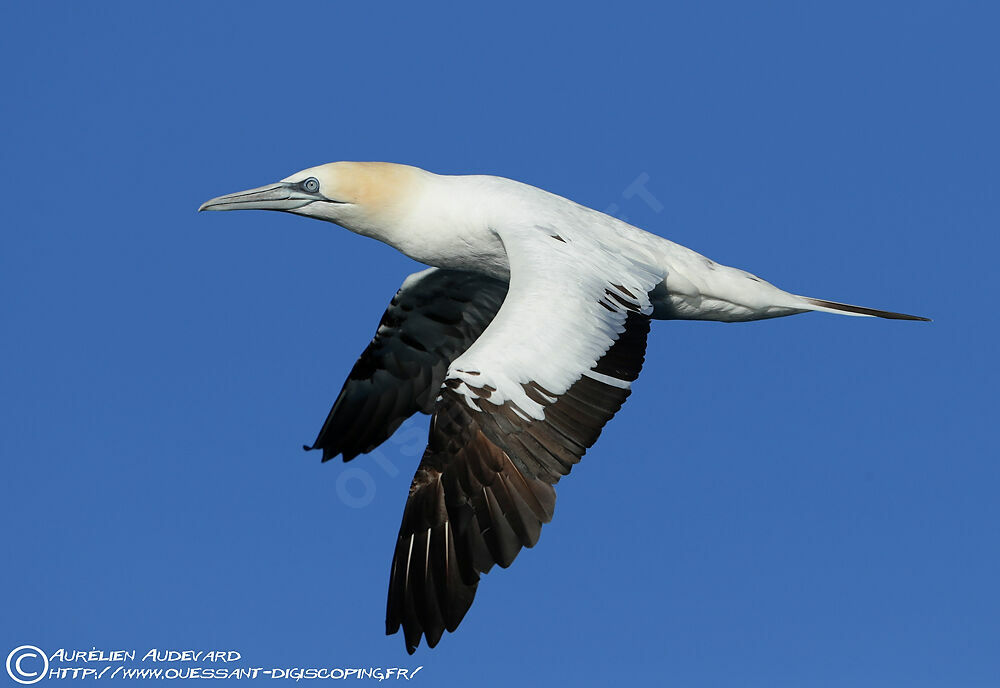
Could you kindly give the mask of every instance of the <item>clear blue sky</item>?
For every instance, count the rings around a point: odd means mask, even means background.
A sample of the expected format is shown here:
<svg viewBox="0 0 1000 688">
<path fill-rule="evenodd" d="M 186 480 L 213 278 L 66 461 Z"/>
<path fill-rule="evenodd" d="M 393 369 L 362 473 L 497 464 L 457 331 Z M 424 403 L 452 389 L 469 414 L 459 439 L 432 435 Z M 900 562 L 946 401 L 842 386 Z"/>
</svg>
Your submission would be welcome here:
<svg viewBox="0 0 1000 688">
<path fill-rule="evenodd" d="M 592 7 L 499 3 L 486 10 L 465 3 L 5 3 L 0 10 L 3 144 L 0 148 L 0 410 L 2 417 L 0 660 L 17 644 L 88 649 L 236 649 L 252 664 L 282 666 L 423 666 L 423 685 L 606 684 L 613 679 L 677 686 L 995 686 L 1000 684 L 1000 533 L 996 340 L 1000 49 L 996 4 L 962 2 L 806 3 L 617 3 Z M 656 323 L 644 372 L 624 410 L 560 489 L 556 518 L 509 570 L 488 574 L 459 632 L 409 659 L 400 636 L 382 636 L 388 570 L 404 498 L 427 431 L 423 417 L 380 454 L 345 466 L 303 453 L 396 287 L 417 265 L 387 247 L 330 225 L 275 213 L 196 214 L 206 198 L 271 182 L 307 166 L 339 159 L 399 161 L 446 173 L 491 173 L 521 179 L 599 208 L 802 294 L 932 316 L 931 324 L 810 315 L 750 324 Z M 660 209 L 622 193 L 642 174 Z M 610 493 L 615 509 L 592 508 Z"/>
</svg>

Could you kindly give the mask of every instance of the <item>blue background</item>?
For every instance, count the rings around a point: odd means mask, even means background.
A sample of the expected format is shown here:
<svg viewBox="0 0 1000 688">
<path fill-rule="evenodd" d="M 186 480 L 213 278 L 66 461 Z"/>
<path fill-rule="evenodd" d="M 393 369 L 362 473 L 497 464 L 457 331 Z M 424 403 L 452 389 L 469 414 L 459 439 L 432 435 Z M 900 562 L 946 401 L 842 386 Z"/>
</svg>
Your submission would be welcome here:
<svg viewBox="0 0 1000 688">
<path fill-rule="evenodd" d="M 21 643 L 76 649 L 235 649 L 256 666 L 422 666 L 423 685 L 600 684 L 623 680 L 682 686 L 995 686 L 1000 684 L 996 325 L 997 182 L 1000 58 L 996 4 L 960 2 L 642 4 L 600 5 L 336 3 L 38 3 L 4 3 L 0 16 L 3 73 L 0 262 L 0 433 L 3 548 L 0 656 Z M 344 466 L 304 452 L 396 287 L 417 265 L 384 246 L 327 224 L 276 213 L 196 214 L 206 198 L 271 182 L 304 167 L 338 159 L 406 161 L 440 173 L 493 173 L 526 181 L 603 210 L 802 294 L 932 316 L 932 325 L 810 314 L 754 324 L 656 323 L 644 372 L 628 405 L 560 489 L 557 513 L 537 547 L 483 579 L 476 603 L 457 633 L 409 659 L 400 636 L 382 636 L 388 569 L 405 494 L 425 438 L 426 417 L 413 422 L 378 455 Z M 622 192 L 643 173 L 662 210 Z"/>
</svg>

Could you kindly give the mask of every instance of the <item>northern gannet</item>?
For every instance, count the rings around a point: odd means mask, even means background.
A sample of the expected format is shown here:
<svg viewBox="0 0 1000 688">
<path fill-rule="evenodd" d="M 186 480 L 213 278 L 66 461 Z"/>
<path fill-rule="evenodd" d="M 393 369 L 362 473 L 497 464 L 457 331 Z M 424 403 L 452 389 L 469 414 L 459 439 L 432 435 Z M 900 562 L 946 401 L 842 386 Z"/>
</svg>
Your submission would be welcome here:
<svg viewBox="0 0 1000 688">
<path fill-rule="evenodd" d="M 928 319 L 790 294 L 745 271 L 723 265 L 682 246 L 539 188 L 496 176 L 440 176 L 412 166 L 372 162 L 337 162 L 302 170 L 277 183 L 209 200 L 199 210 L 268 209 L 322 219 L 385 243 L 431 268 L 408 276 L 385 311 L 374 338 L 351 371 L 311 449 L 322 449 L 324 461 L 341 454 L 346 461 L 376 448 L 416 411 L 432 414 L 428 444 L 411 484 L 391 566 L 386 619 L 387 635 L 403 629 L 407 651 L 413 654 L 423 635 L 433 648 L 446 630 L 454 632 L 472 603 L 480 576 L 494 566 L 509 567 L 522 547 L 532 547 L 554 512 L 556 483 L 577 463 L 625 401 L 643 363 L 651 319 L 695 319 L 734 322 L 779 317 L 810 311 L 910 320 Z"/>
</svg>

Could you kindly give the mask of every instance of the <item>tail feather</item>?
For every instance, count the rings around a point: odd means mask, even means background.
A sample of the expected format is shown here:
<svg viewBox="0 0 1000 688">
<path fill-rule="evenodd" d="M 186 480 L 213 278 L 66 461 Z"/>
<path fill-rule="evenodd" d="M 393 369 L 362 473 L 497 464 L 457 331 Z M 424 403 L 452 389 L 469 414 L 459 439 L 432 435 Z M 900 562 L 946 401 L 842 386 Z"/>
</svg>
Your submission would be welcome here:
<svg viewBox="0 0 1000 688">
<path fill-rule="evenodd" d="M 807 297 L 801 297 L 813 310 L 850 315 L 868 316 L 891 319 L 918 321 L 930 321 L 930 318 L 874 309 Z"/>
</svg>

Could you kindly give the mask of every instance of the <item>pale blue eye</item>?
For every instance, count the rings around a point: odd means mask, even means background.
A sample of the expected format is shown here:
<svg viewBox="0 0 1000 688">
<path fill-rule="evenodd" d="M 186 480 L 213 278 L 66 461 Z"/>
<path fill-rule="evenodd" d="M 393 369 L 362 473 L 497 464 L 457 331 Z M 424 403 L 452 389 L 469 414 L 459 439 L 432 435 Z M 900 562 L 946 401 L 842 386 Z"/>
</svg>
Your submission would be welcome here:
<svg viewBox="0 0 1000 688">
<path fill-rule="evenodd" d="M 310 177 L 302 182 L 302 188 L 306 191 L 310 193 L 315 193 L 319 191 L 320 185 L 319 181 L 315 177 Z"/>
</svg>

